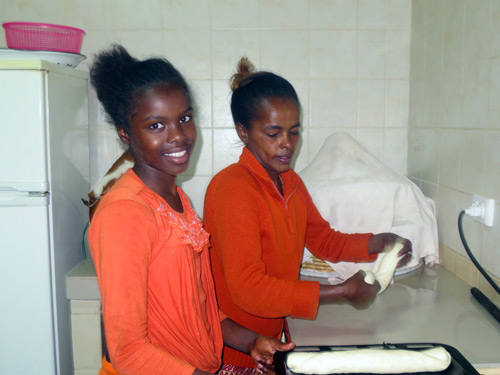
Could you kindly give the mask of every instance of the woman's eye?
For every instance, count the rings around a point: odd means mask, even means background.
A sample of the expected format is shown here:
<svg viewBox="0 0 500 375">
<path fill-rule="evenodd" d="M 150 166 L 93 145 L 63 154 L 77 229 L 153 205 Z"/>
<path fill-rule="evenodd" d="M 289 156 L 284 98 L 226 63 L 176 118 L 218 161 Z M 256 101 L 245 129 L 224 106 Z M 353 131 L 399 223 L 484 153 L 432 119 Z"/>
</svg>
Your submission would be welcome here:
<svg viewBox="0 0 500 375">
<path fill-rule="evenodd" d="M 186 123 L 190 121 L 191 121 L 192 117 L 191 115 L 187 115 L 182 117 L 181 116 L 180 123 Z"/>
<path fill-rule="evenodd" d="M 268 137 L 272 138 L 276 137 L 279 133 L 271 133 L 266 135 L 268 135 Z"/>
<path fill-rule="evenodd" d="M 157 130 L 161 129 L 165 127 L 162 123 L 154 123 L 149 126 L 149 128 L 153 130 Z"/>
</svg>

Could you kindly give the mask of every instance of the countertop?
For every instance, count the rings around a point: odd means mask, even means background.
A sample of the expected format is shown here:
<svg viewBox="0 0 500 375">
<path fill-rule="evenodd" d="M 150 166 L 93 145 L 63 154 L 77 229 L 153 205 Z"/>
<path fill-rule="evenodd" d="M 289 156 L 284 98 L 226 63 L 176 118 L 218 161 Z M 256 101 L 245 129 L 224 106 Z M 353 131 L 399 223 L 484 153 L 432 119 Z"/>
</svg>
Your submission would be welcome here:
<svg viewBox="0 0 500 375">
<path fill-rule="evenodd" d="M 470 295 L 470 286 L 442 267 L 438 266 L 426 266 L 416 271 L 397 277 L 395 281 L 385 292 L 378 296 L 370 307 L 364 310 L 357 310 L 348 305 L 321 305 L 316 320 L 288 319 L 289 326 L 293 341 L 299 346 L 310 345 L 362 345 L 388 343 L 443 343 L 454 347 L 483 374 L 500 374 L 500 324 Z M 96 300 L 100 299 L 94 267 L 90 258 L 81 263 L 67 275 L 67 297 L 71 300 Z M 326 283 L 326 279 L 314 279 Z"/>
<path fill-rule="evenodd" d="M 497 369 L 493 373 L 500 373 L 500 325 L 470 294 L 470 286 L 442 267 L 437 265 L 423 267 L 406 275 L 399 276 L 385 292 L 376 297 L 375 301 L 366 310 L 358 310 L 348 305 L 321 305 L 316 320 L 287 319 L 292 339 L 298 346 L 311 345 L 361 345 L 391 343 L 441 343 L 455 347 L 472 364 L 477 368 Z M 327 284 L 327 279 L 307 278 L 316 280 Z"/>
</svg>

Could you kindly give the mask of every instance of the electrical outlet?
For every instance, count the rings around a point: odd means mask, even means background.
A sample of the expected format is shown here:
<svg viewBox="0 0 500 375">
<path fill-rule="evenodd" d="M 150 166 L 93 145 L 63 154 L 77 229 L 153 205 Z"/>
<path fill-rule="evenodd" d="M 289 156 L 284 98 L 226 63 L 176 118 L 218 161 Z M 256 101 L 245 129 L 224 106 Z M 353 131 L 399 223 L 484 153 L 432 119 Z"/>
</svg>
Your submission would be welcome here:
<svg viewBox="0 0 500 375">
<path fill-rule="evenodd" d="M 474 193 L 473 198 L 472 207 L 476 208 L 473 215 L 469 214 L 472 218 L 478 221 L 486 226 L 493 227 L 495 202 L 494 199 L 484 197 Z"/>
</svg>

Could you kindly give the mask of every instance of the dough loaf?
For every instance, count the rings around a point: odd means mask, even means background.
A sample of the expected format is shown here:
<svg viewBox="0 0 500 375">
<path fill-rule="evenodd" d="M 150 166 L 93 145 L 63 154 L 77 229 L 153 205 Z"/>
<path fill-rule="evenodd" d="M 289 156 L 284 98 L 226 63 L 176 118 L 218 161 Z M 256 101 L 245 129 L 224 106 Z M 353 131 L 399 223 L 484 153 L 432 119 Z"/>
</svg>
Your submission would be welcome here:
<svg viewBox="0 0 500 375">
<path fill-rule="evenodd" d="M 376 274 L 369 270 L 364 271 L 365 273 L 365 282 L 373 285 L 376 279 L 380 283 L 381 288 L 377 294 L 381 294 L 389 285 L 392 279 L 398 263 L 402 257 L 398 256 L 399 251 L 403 248 L 403 244 L 398 243 L 389 251 L 385 253 L 381 261 L 378 269 Z"/>
<path fill-rule="evenodd" d="M 341 351 L 305 352 L 295 352 L 288 354 L 286 361 L 289 369 L 295 373 L 302 374 L 325 374 L 358 373 L 395 374 L 403 373 L 432 372 L 443 371 L 450 365 L 451 356 L 442 346 L 420 351 L 400 349 L 360 349 Z"/>
</svg>

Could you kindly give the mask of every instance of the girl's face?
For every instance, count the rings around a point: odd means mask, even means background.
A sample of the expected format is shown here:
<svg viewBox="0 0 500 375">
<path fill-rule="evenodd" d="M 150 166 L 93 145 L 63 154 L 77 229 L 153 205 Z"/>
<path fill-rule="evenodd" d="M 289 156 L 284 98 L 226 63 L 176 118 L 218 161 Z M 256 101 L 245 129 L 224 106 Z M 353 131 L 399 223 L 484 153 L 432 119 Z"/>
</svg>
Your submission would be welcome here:
<svg viewBox="0 0 500 375">
<path fill-rule="evenodd" d="M 124 143 L 129 145 L 135 161 L 134 170 L 144 182 L 151 181 L 163 181 L 172 177 L 175 182 L 175 177 L 187 169 L 190 156 L 196 140 L 196 130 L 191 103 L 184 90 L 176 86 L 160 85 L 139 94 L 136 99 L 137 103 L 136 112 L 132 115 L 130 133 L 129 135 L 122 129 L 118 130 L 119 136 Z"/>
<path fill-rule="evenodd" d="M 292 99 L 271 98 L 263 101 L 256 117 L 252 122 L 249 131 L 241 123 L 236 126 L 239 137 L 269 174 L 273 181 L 277 181 L 280 173 L 288 171 L 296 148 L 300 138 L 300 112 L 297 103 Z"/>
</svg>

